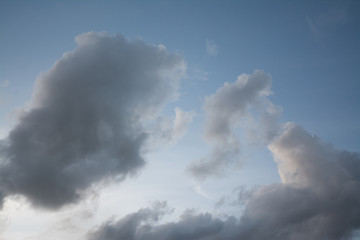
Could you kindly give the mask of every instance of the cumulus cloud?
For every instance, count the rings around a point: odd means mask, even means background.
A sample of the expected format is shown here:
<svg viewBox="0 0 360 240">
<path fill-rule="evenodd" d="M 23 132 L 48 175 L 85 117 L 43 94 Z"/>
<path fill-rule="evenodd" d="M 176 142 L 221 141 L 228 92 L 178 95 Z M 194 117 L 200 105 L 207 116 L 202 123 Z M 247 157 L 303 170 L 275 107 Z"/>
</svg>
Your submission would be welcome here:
<svg viewBox="0 0 360 240">
<path fill-rule="evenodd" d="M 285 127 L 285 131 L 270 144 L 269 148 L 278 164 L 279 173 L 282 180 L 282 184 L 274 184 L 261 188 L 249 202 L 242 218 L 242 225 L 247 226 L 240 236 L 249 239 L 345 239 L 350 239 L 352 232 L 360 227 L 360 188 L 359 173 L 351 169 L 359 169 L 360 163 L 360 154 L 337 150 L 332 146 L 323 142 L 317 137 L 311 135 L 297 125 L 289 123 Z"/>
<path fill-rule="evenodd" d="M 239 161 L 240 147 L 240 143 L 237 136 L 239 126 L 251 120 L 252 124 L 255 125 L 250 132 L 255 133 L 262 139 L 269 141 L 277 134 L 279 126 L 278 127 L 277 119 L 281 112 L 281 109 L 270 102 L 267 98 L 270 94 L 271 79 L 270 75 L 260 70 L 256 70 L 252 75 L 246 74 L 240 75 L 234 83 L 226 83 L 220 88 L 213 95 L 206 97 L 204 107 L 206 118 L 205 132 L 204 136 L 206 141 L 213 145 L 213 149 L 209 156 L 203 158 L 189 166 L 189 170 L 191 174 L 199 179 L 204 179 L 210 176 L 221 176 L 227 166 L 232 166 Z"/>
<path fill-rule="evenodd" d="M 218 53 L 218 48 L 217 44 L 213 41 L 209 40 L 206 40 L 206 51 L 209 55 L 214 56 L 216 56 Z"/>
<path fill-rule="evenodd" d="M 108 240 L 115 239 L 121 239 L 125 236 L 132 240 L 153 239 L 180 239 L 209 240 L 222 239 L 233 240 L 237 239 L 256 240 L 270 239 L 283 240 L 298 240 L 302 239 L 317 240 L 339 240 L 352 239 L 360 228 L 360 154 L 335 149 L 332 145 L 324 143 L 317 137 L 311 135 L 295 124 L 289 123 L 284 126 L 284 131 L 269 144 L 269 148 L 277 162 L 282 181 L 281 183 L 267 185 L 246 193 L 245 197 L 240 190 L 239 199 L 240 203 L 246 197 L 246 204 L 242 215 L 232 216 L 223 219 L 217 218 L 208 213 L 197 213 L 187 210 L 178 221 L 161 224 L 154 222 L 148 222 L 149 216 L 158 215 L 152 211 L 146 210 L 147 214 L 141 214 L 144 210 L 129 215 L 115 222 L 107 222 L 89 235 L 89 240 L 98 239 Z"/>
<path fill-rule="evenodd" d="M 166 103 L 176 98 L 180 78 L 184 76 L 186 68 L 183 58 L 179 55 L 170 53 L 163 47 L 151 46 L 140 40 L 128 40 L 120 35 L 113 36 L 106 33 L 89 32 L 76 37 L 77 48 L 73 51 L 64 54 L 49 71 L 39 76 L 36 82 L 29 109 L 24 109 L 18 124 L 11 131 L 7 139 L 3 140 L 0 145 L 1 164 L 0 169 L 0 203 L 7 195 L 22 194 L 36 206 L 54 209 L 79 200 L 90 186 L 102 180 L 115 177 L 122 179 L 135 172 L 144 165 L 143 147 L 148 135 L 145 122 L 156 118 L 159 112 Z M 184 133 L 184 126 L 190 117 L 180 116 L 176 126 L 178 136 Z"/>
</svg>

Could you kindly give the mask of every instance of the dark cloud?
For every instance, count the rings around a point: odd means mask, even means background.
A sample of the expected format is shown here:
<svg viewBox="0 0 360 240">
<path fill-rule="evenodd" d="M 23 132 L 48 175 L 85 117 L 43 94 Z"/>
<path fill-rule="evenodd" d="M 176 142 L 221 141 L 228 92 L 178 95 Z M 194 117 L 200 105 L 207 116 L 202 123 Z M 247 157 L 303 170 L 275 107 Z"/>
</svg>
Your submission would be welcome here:
<svg viewBox="0 0 360 240">
<path fill-rule="evenodd" d="M 247 194 L 245 208 L 242 215 L 220 219 L 208 214 L 199 214 L 189 211 L 184 213 L 178 221 L 157 225 L 153 222 L 144 223 L 148 218 L 144 216 L 139 217 L 140 213 L 131 214 L 116 222 L 106 223 L 89 235 L 89 239 L 100 239 L 104 240 L 121 239 L 120 232 L 131 230 L 128 239 L 140 240 L 145 239 L 179 239 L 207 240 L 224 239 L 233 240 L 237 239 L 254 240 L 272 239 L 281 240 L 299 240 L 303 239 L 316 240 L 327 240 L 352 239 L 360 228 L 360 154 L 337 150 L 332 145 L 324 143 L 317 137 L 311 135 L 295 124 L 289 123 L 284 126 L 284 131 L 269 144 L 269 148 L 273 154 L 277 163 L 282 182 L 261 187 Z M 137 219 L 131 222 L 131 227 L 123 224 L 126 219 Z M 239 204 L 244 200 L 240 190 Z"/>
<path fill-rule="evenodd" d="M 148 135 L 144 122 L 155 118 L 166 102 L 176 99 L 179 78 L 183 76 L 186 66 L 181 56 L 169 53 L 164 46 L 150 46 L 140 40 L 128 40 L 120 35 L 113 36 L 105 33 L 89 32 L 76 37 L 77 48 L 73 51 L 64 54 L 49 71 L 41 75 L 36 82 L 29 109 L 23 111 L 19 122 L 6 139 L 1 142 L 0 191 L 0 204 L 5 196 L 16 194 L 23 195 L 36 206 L 55 209 L 78 200 L 91 185 L 107 178 L 115 177 L 122 178 L 135 172 L 145 164 L 142 155 L 144 143 Z"/>
<path fill-rule="evenodd" d="M 206 114 L 205 136 L 205 140 L 214 146 L 212 151 L 209 155 L 190 165 L 188 169 L 191 174 L 199 179 L 204 179 L 210 176 L 221 176 L 226 168 L 235 166 L 240 157 L 240 143 L 237 136 L 238 128 L 242 126 L 252 138 L 259 138 L 265 141 L 271 140 L 278 132 L 278 126 L 277 119 L 281 112 L 281 109 L 270 102 L 266 97 L 271 94 L 270 88 L 271 86 L 271 76 L 260 70 L 255 70 L 252 75 L 246 74 L 240 75 L 234 83 L 226 83 L 213 94 L 205 99 L 204 110 Z M 252 126 L 245 126 L 246 122 L 251 122 Z"/>
</svg>

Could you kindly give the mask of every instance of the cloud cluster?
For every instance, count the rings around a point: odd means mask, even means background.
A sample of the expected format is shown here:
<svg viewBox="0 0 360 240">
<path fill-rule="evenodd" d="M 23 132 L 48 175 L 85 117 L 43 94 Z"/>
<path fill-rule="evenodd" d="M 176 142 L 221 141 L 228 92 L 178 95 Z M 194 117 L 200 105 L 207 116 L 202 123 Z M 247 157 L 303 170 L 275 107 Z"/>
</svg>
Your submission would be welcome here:
<svg viewBox="0 0 360 240">
<path fill-rule="evenodd" d="M 230 165 L 231 167 L 238 162 L 240 155 L 240 143 L 237 136 L 238 128 L 250 121 L 257 126 L 252 128 L 253 132 L 265 141 L 269 141 L 277 134 L 278 130 L 277 117 L 281 114 L 281 109 L 270 102 L 267 98 L 271 93 L 270 89 L 271 85 L 271 76 L 260 70 L 255 70 L 252 75 L 246 74 L 240 75 L 234 83 L 226 83 L 213 94 L 205 99 L 204 110 L 206 115 L 205 136 L 205 140 L 213 145 L 213 149 L 210 155 L 196 162 L 189 166 L 189 170 L 192 175 L 199 179 L 204 179 L 210 176 L 214 176 L 221 175 L 226 167 Z"/>
<path fill-rule="evenodd" d="M 90 32 L 76 37 L 78 47 L 73 51 L 64 54 L 49 71 L 43 74 L 37 79 L 29 108 L 22 111 L 18 124 L 13 128 L 8 137 L 0 142 L 0 208 L 8 195 L 23 195 L 35 206 L 50 209 L 56 209 L 80 200 L 93 185 L 109 179 L 123 179 L 139 170 L 145 163 L 143 156 L 148 147 L 149 140 L 157 139 L 174 142 L 184 135 L 194 116 L 194 112 L 185 112 L 179 108 L 175 108 L 175 118 L 171 120 L 160 117 L 159 113 L 166 103 L 176 98 L 180 78 L 184 76 L 186 68 L 183 57 L 168 52 L 164 46 L 150 46 L 140 40 L 128 40 L 121 36 Z M 161 223 L 161 218 L 171 212 L 164 201 L 157 203 L 151 208 L 144 208 L 116 220 L 107 221 L 86 235 L 89 240 L 110 240 L 117 239 L 140 240 L 188 240 L 233 240 L 237 239 L 254 240 L 270 239 L 283 240 L 326 240 L 351 239 L 360 226 L 360 154 L 339 150 L 310 134 L 300 127 L 292 123 L 285 124 L 281 127 L 277 120 L 282 110 L 267 99 L 271 92 L 271 76 L 257 69 L 252 75 L 243 74 L 233 83 L 226 83 L 213 94 L 205 99 L 204 109 L 206 116 L 204 139 L 214 147 L 208 156 L 190 165 L 188 170 L 199 179 L 221 175 L 227 167 L 237 165 L 241 156 L 240 128 L 252 137 L 266 143 L 277 164 L 281 182 L 264 186 L 248 191 L 240 189 L 238 201 L 240 211 L 232 216 L 220 218 L 207 213 L 197 213 L 189 209 L 181 215 L 178 221 Z"/>
<path fill-rule="evenodd" d="M 133 214 L 128 215 L 118 221 L 105 223 L 89 235 L 89 240 L 100 239 L 104 240 L 121 239 L 141 240 L 146 239 L 173 239 L 214 240 L 218 239 L 231 240 L 239 239 L 254 240 L 270 239 L 283 240 L 298 240 L 302 239 L 317 240 L 328 240 L 351 239 L 356 230 L 360 228 L 360 154 L 337 150 L 329 144 L 324 143 L 318 138 L 311 135 L 295 124 L 288 123 L 282 133 L 269 146 L 279 167 L 282 183 L 269 185 L 261 187 L 250 195 L 242 215 L 223 219 L 216 218 L 210 214 L 197 214 L 191 211 L 185 211 L 178 221 L 161 224 L 149 220 L 158 218 L 163 212 L 156 210 L 145 209 Z"/>
<path fill-rule="evenodd" d="M 139 213 L 131 214 L 115 222 L 107 222 L 90 235 L 90 239 L 118 239 L 121 232 L 131 229 L 130 239 L 138 240 L 143 239 L 192 239 L 197 240 L 204 239 L 208 240 L 223 239 L 233 240 L 237 239 L 256 240 L 268 239 L 285 240 L 298 240 L 302 239 L 317 240 L 326 240 L 351 239 L 360 227 L 360 154 L 336 149 L 330 144 L 324 143 L 317 137 L 311 135 L 299 126 L 293 123 L 286 123 L 280 129 L 277 119 L 281 109 L 273 105 L 267 98 L 270 93 L 270 76 L 261 71 L 255 71 L 253 75 L 241 75 L 236 82 L 231 84 L 227 83 L 214 94 L 206 99 L 204 109 L 206 113 L 206 119 L 205 138 L 214 144 L 214 149 L 210 158 L 197 163 L 190 168 L 197 176 L 207 176 L 218 172 L 219 168 L 223 167 L 238 156 L 239 148 L 238 138 L 234 131 L 235 127 L 256 110 L 258 114 L 259 131 L 276 161 L 281 179 L 281 183 L 272 184 L 259 187 L 248 192 L 240 191 L 238 202 L 242 207 L 245 203 L 243 213 L 239 205 L 239 214 L 222 219 L 217 218 L 208 213 L 198 214 L 187 210 L 178 221 L 158 225 L 156 222 L 145 222 L 149 217 L 143 216 L 139 217 Z M 132 227 L 125 228 L 123 222 L 136 217 L 136 221 L 131 221 Z M 118 233 L 113 235 L 109 233 Z"/>
<path fill-rule="evenodd" d="M 18 124 L 12 130 L 7 138 L 0 143 L 0 202 L 7 196 L 17 194 L 23 195 L 36 206 L 54 209 L 79 200 L 91 185 L 105 179 L 115 177 L 122 179 L 135 172 L 145 164 L 141 153 L 148 133 L 144 126 L 147 121 L 155 119 L 164 105 L 176 98 L 180 78 L 184 76 L 186 68 L 183 58 L 179 55 L 170 53 L 162 46 L 151 46 L 140 40 L 128 40 L 120 35 L 113 36 L 106 33 L 89 32 L 76 37 L 77 48 L 73 51 L 64 54 L 49 71 L 39 76 L 36 82 L 29 109 L 24 109 Z M 184 132 L 182 123 L 177 123 L 178 136 Z"/>
</svg>

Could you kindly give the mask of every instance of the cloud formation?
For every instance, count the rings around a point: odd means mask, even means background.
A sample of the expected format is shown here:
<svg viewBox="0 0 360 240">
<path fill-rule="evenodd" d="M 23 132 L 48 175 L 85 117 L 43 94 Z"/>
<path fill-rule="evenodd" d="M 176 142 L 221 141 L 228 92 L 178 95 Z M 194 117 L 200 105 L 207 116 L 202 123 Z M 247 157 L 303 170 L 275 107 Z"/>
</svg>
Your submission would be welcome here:
<svg viewBox="0 0 360 240">
<path fill-rule="evenodd" d="M 183 58 L 179 55 L 170 53 L 162 46 L 151 46 L 140 40 L 128 40 L 120 35 L 113 36 L 106 33 L 89 32 L 76 37 L 77 48 L 73 51 L 64 54 L 49 71 L 37 78 L 29 110 L 24 110 L 18 124 L 12 130 L 7 138 L 0 143 L 0 202 L 8 195 L 20 194 L 26 197 L 33 205 L 51 209 L 55 209 L 79 200 L 91 185 L 107 178 L 117 177 L 121 179 L 135 172 L 144 165 L 142 151 L 148 133 L 144 126 L 147 121 L 154 119 L 165 104 L 176 98 L 180 79 L 184 74 L 186 68 Z M 178 135 L 183 134 L 183 125 L 178 123 Z"/>
<path fill-rule="evenodd" d="M 265 141 L 269 141 L 277 134 L 279 126 L 278 127 L 277 119 L 281 112 L 281 109 L 270 102 L 267 98 L 271 93 L 270 89 L 271 85 L 271 76 L 260 70 L 255 70 L 252 75 L 246 74 L 240 75 L 234 83 L 226 83 L 220 88 L 213 95 L 206 97 L 204 107 L 203 107 L 206 115 L 205 132 L 204 136 L 206 141 L 213 145 L 213 149 L 209 156 L 203 158 L 189 166 L 189 170 L 192 175 L 199 179 L 205 179 L 210 176 L 220 176 L 228 166 L 233 167 L 238 161 L 240 157 L 240 143 L 237 135 L 239 127 L 250 121 L 256 127 L 252 127 L 252 132 Z"/>
<path fill-rule="evenodd" d="M 292 123 L 288 123 L 281 134 L 269 144 L 269 148 L 278 164 L 282 182 L 261 187 L 250 194 L 247 198 L 245 209 L 242 215 L 223 219 L 217 218 L 208 213 L 199 214 L 189 210 L 184 212 L 178 221 L 161 224 L 157 223 L 158 217 L 163 215 L 164 211 L 157 209 L 143 209 L 137 212 L 126 216 L 118 221 L 106 222 L 88 236 L 88 240 L 100 239 L 104 240 L 121 239 L 137 240 L 172 239 L 214 240 L 218 239 L 231 240 L 239 239 L 254 240 L 272 239 L 281 240 L 298 240 L 302 239 L 317 240 L 328 240 L 351 239 L 360 226 L 360 154 L 337 150 L 332 146 L 321 141 L 318 137 L 312 136 L 300 127 Z"/>
<path fill-rule="evenodd" d="M 312 136 L 300 127 L 292 123 L 287 123 L 284 132 L 270 144 L 269 148 L 278 164 L 279 173 L 283 183 L 266 186 L 258 190 L 250 200 L 241 219 L 241 224 L 247 227 L 239 234 L 246 239 L 343 239 L 350 239 L 353 231 L 360 228 L 360 180 L 359 176 L 360 154 L 337 150 L 332 145 L 324 143 L 317 136 Z"/>
</svg>

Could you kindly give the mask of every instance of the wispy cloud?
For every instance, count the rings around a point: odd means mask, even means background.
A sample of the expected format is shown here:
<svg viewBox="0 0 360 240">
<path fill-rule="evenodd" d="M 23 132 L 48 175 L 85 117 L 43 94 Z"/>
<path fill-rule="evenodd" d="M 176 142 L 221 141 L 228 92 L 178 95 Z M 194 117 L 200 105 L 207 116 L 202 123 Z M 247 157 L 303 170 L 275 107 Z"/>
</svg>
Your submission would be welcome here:
<svg viewBox="0 0 360 240">
<path fill-rule="evenodd" d="M 344 1 L 340 6 L 332 7 L 327 9 L 324 11 L 319 13 L 312 16 L 306 16 L 305 19 L 310 30 L 314 36 L 314 37 L 319 38 L 325 33 L 329 27 L 333 27 L 346 23 L 347 19 L 349 3 L 348 1 Z"/>
<path fill-rule="evenodd" d="M 197 67 L 191 69 L 191 73 L 190 73 L 193 78 L 198 79 L 203 81 L 207 81 L 209 76 L 209 72 L 203 70 Z"/>
<path fill-rule="evenodd" d="M 10 81 L 6 79 L 7 80 L 2 81 L 0 84 L 0 88 L 4 88 L 10 85 Z"/>
<path fill-rule="evenodd" d="M 209 55 L 216 56 L 218 53 L 218 46 L 214 41 L 210 40 L 206 40 L 206 51 Z"/>
</svg>

